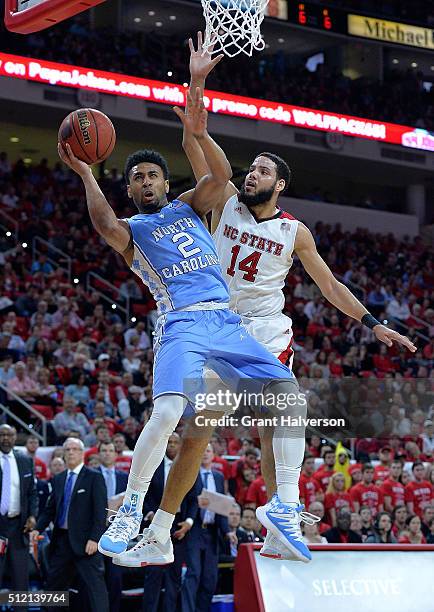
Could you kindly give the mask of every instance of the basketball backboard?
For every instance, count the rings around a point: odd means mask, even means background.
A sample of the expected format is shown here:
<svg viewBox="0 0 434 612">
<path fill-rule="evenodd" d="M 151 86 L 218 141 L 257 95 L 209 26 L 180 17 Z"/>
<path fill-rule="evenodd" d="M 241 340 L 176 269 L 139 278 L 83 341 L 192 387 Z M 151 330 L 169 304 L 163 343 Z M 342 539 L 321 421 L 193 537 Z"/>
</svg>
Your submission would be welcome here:
<svg viewBox="0 0 434 612">
<path fill-rule="evenodd" d="M 11 31 L 19 33 L 26 34 L 44 29 L 53 25 L 78 13 L 104 2 L 104 0 L 5 0 L 5 25 Z"/>
</svg>

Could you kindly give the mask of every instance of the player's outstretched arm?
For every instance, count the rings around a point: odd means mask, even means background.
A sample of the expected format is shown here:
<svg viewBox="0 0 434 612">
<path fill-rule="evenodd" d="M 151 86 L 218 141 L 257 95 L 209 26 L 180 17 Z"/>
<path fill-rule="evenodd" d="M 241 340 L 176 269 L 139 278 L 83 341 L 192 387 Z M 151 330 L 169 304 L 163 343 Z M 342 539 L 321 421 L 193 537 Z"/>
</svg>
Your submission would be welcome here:
<svg viewBox="0 0 434 612">
<path fill-rule="evenodd" d="M 66 143 L 66 150 L 58 143 L 58 152 L 61 159 L 66 164 L 80 176 L 85 186 L 87 203 L 88 208 L 92 223 L 95 229 L 106 241 L 111 246 L 117 251 L 125 256 L 126 252 L 129 248 L 131 244 L 131 233 L 128 224 L 122 220 L 118 220 L 113 210 L 108 203 L 97 182 L 89 166 L 74 156 L 70 146 Z"/>
<path fill-rule="evenodd" d="M 178 106 L 173 109 L 182 122 L 185 130 L 189 132 L 196 140 L 202 150 L 208 169 L 208 173 L 200 179 L 195 189 L 180 196 L 182 200 L 191 204 L 198 214 L 203 215 L 213 210 L 224 206 L 223 195 L 232 175 L 232 169 L 223 151 L 215 141 L 209 135 L 207 129 L 207 113 L 198 87 L 192 96 L 191 91 L 187 92 L 187 110 L 185 114 Z"/>
<path fill-rule="evenodd" d="M 199 87 L 202 97 L 204 92 L 206 78 L 209 74 L 224 56 L 220 54 L 213 59 L 209 51 L 204 52 L 203 47 L 203 36 L 201 30 L 197 34 L 197 51 L 195 48 L 192 38 L 189 39 L 190 59 L 189 65 L 190 73 L 190 92 L 195 92 Z M 209 169 L 203 152 L 197 141 L 190 132 L 184 129 L 183 134 L 183 147 L 191 165 L 197 182 L 204 176 L 208 174 Z M 188 112 L 187 106 L 185 111 Z"/>
<path fill-rule="evenodd" d="M 415 345 L 406 337 L 375 320 L 357 298 L 353 295 L 349 289 L 335 278 L 327 264 L 318 253 L 312 234 L 306 226 L 300 223 L 298 230 L 294 249 L 305 269 L 320 289 L 324 297 L 343 313 L 365 324 L 372 329 L 377 339 L 390 347 L 394 342 L 407 348 L 413 353 L 417 350 Z"/>
</svg>

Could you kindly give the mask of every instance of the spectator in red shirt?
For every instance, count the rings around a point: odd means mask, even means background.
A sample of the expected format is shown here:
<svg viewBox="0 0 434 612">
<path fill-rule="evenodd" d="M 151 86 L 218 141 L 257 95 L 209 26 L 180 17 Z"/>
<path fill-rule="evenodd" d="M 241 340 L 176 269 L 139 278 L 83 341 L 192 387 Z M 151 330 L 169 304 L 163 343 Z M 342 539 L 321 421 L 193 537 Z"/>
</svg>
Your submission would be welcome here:
<svg viewBox="0 0 434 612">
<path fill-rule="evenodd" d="M 102 420 L 107 427 L 108 428 L 110 437 L 119 432 L 121 428 L 115 420 L 105 415 L 105 403 L 101 401 L 96 403 L 93 410 L 95 419 Z M 91 423 L 95 422 L 92 419 Z"/>
<path fill-rule="evenodd" d="M 412 469 L 414 480 L 408 483 L 405 488 L 405 500 L 407 504 L 407 509 L 411 515 L 416 514 L 421 518 L 425 507 L 432 504 L 434 497 L 434 489 L 432 484 L 424 478 L 425 474 L 425 468 L 422 462 L 415 462 L 412 467 Z"/>
<path fill-rule="evenodd" d="M 25 446 L 28 455 L 33 459 L 34 467 L 34 473 L 37 479 L 46 480 L 48 476 L 47 466 L 45 462 L 35 455 L 39 447 L 39 440 L 37 436 L 32 434 L 27 437 Z"/>
<path fill-rule="evenodd" d="M 389 477 L 384 481 L 380 488 L 383 495 L 384 507 L 387 512 L 392 512 L 394 508 L 398 505 L 404 504 L 405 498 L 405 487 L 399 480 L 402 473 L 402 465 L 400 461 L 395 460 L 391 463 Z"/>
<path fill-rule="evenodd" d="M 248 489 L 253 482 L 255 478 L 255 471 L 251 468 L 244 468 L 239 476 L 236 481 L 236 487 L 235 491 L 234 496 L 237 502 L 240 506 L 244 506 Z"/>
<path fill-rule="evenodd" d="M 306 507 L 309 507 L 311 503 L 317 500 L 322 502 L 324 498 L 324 494 L 317 480 L 313 475 L 315 470 L 315 458 L 310 455 L 306 454 L 303 463 L 299 482 L 300 500 Z"/>
<path fill-rule="evenodd" d="M 319 484 L 324 492 L 326 491 L 331 477 L 334 473 L 334 466 L 336 458 L 335 451 L 331 449 L 325 451 L 323 455 L 324 463 L 319 469 L 314 472 L 314 476 L 317 480 Z"/>
<path fill-rule="evenodd" d="M 343 474 L 337 471 L 331 478 L 327 490 L 324 503 L 327 516 L 334 528 L 337 524 L 336 518 L 339 510 L 345 507 L 352 510 L 352 504 L 350 494 L 345 491 L 345 478 Z"/>
<path fill-rule="evenodd" d="M 237 479 L 239 478 L 242 471 L 247 468 L 252 469 L 255 473 L 255 478 L 259 470 L 259 463 L 258 465 L 259 452 L 256 448 L 252 448 L 247 450 L 245 454 L 232 465 L 232 478 Z"/>
<path fill-rule="evenodd" d="M 361 438 L 356 445 L 356 457 L 358 461 L 367 462 L 371 460 L 376 458 L 380 447 L 379 441 L 375 438 Z"/>
<path fill-rule="evenodd" d="M 362 464 L 358 463 L 356 463 L 349 466 L 348 472 L 351 477 L 352 481 L 352 484 L 349 490 L 350 491 L 352 487 L 361 482 L 362 478 Z"/>
<path fill-rule="evenodd" d="M 395 507 L 392 513 L 392 517 L 393 525 L 392 530 L 395 536 L 398 538 L 406 531 L 406 521 L 408 517 L 408 512 L 405 504 L 400 504 Z"/>
<path fill-rule="evenodd" d="M 362 471 L 362 482 L 356 485 L 351 488 L 350 494 L 355 512 L 359 512 L 362 505 L 369 506 L 373 517 L 379 512 L 383 510 L 383 500 L 381 491 L 379 487 L 373 484 L 374 470 L 371 464 L 365 464 Z"/>
<path fill-rule="evenodd" d="M 321 439 L 318 435 L 312 435 L 310 439 L 310 443 L 308 447 L 308 451 L 313 457 L 318 458 L 320 457 Z"/>
<path fill-rule="evenodd" d="M 408 544 L 425 544 L 426 540 L 422 532 L 421 527 L 421 519 L 416 515 L 412 515 L 407 518 L 406 522 L 407 530 L 399 537 L 398 542 Z"/>
<path fill-rule="evenodd" d="M 129 450 L 126 444 L 125 437 L 123 433 L 118 433 L 113 436 L 113 440 L 117 454 L 115 465 L 115 469 L 129 473 L 131 465 L 132 460 L 132 456 L 125 455 L 124 453 Z"/>
<path fill-rule="evenodd" d="M 263 477 L 264 476 L 260 475 L 251 483 L 246 494 L 244 504 L 255 509 L 259 506 L 263 506 L 267 503 L 268 499 L 265 482 Z"/>
<path fill-rule="evenodd" d="M 222 457 L 225 452 L 224 440 L 216 434 L 214 434 L 211 439 L 211 444 L 213 448 L 214 454 L 212 465 L 212 469 L 214 469 L 221 472 L 224 477 L 225 481 L 225 488 L 227 485 L 227 483 L 230 478 L 232 473 L 231 466 L 227 460 Z"/>
<path fill-rule="evenodd" d="M 392 455 L 391 456 L 392 450 L 388 444 L 379 449 L 379 456 L 380 464 L 375 467 L 374 472 L 374 482 L 379 486 L 389 477 Z"/>
</svg>

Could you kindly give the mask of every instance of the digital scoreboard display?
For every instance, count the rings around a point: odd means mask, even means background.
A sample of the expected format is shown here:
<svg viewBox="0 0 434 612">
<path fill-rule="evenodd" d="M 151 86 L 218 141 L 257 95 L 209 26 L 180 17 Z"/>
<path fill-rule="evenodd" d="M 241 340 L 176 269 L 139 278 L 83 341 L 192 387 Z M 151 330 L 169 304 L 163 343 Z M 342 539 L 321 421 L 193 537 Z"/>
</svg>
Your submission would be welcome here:
<svg viewBox="0 0 434 612">
<path fill-rule="evenodd" d="M 319 5 L 308 2 L 299 2 L 292 0 L 288 0 L 288 21 L 297 25 L 317 29 L 344 34 L 348 34 L 347 17 L 347 13 L 338 9 L 328 7 L 323 5 Z"/>
</svg>

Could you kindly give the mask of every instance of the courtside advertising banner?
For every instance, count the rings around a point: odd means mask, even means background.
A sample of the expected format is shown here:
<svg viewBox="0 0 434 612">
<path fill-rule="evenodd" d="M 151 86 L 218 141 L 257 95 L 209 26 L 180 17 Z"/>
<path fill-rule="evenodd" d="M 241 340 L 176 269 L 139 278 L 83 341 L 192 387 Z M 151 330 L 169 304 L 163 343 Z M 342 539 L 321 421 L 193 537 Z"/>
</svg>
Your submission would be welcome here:
<svg viewBox="0 0 434 612">
<path fill-rule="evenodd" d="M 252 120 L 279 123 L 284 125 L 320 131 L 330 132 L 423 150 L 434 151 L 434 134 L 417 128 L 334 113 L 321 110 L 315 110 L 286 104 L 206 90 L 203 98 L 208 111 Z M 38 82 L 53 85 L 94 91 L 165 104 L 183 106 L 185 102 L 186 87 L 175 84 L 52 62 L 7 54 L 0 52 L 0 76 Z"/>
<path fill-rule="evenodd" d="M 362 551 L 340 550 L 316 550 L 313 554 L 315 559 L 309 564 L 297 563 L 289 561 L 277 561 L 259 556 L 259 551 L 255 551 L 255 560 L 265 611 L 276 612 L 431 612 L 434 608 L 432 588 L 434 567 L 433 551 L 369 550 L 369 545 L 364 545 L 367 549 Z"/>
</svg>

